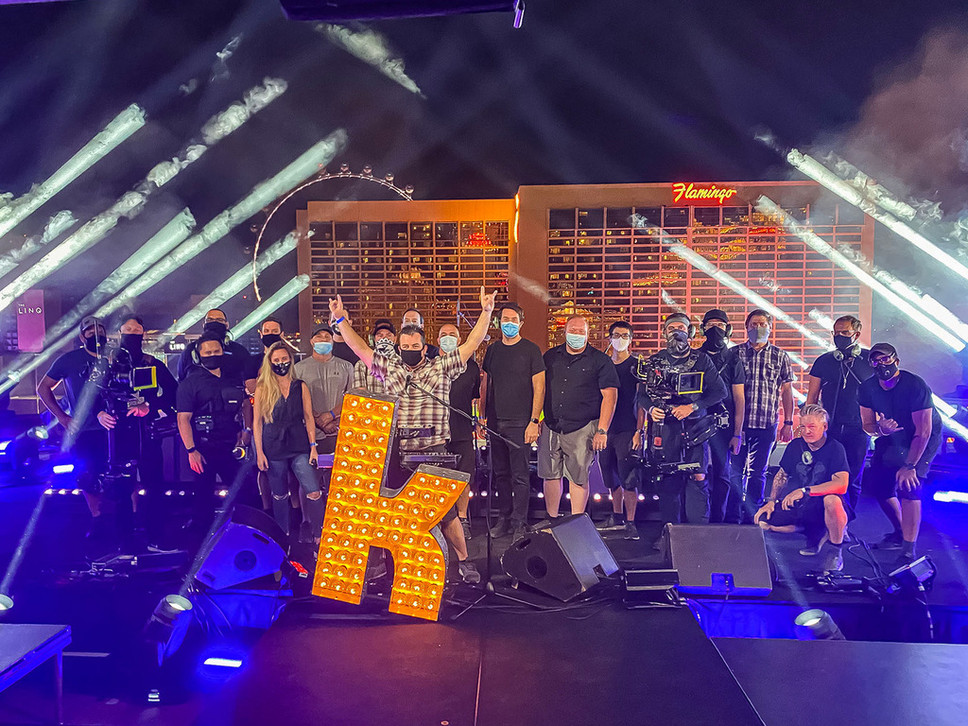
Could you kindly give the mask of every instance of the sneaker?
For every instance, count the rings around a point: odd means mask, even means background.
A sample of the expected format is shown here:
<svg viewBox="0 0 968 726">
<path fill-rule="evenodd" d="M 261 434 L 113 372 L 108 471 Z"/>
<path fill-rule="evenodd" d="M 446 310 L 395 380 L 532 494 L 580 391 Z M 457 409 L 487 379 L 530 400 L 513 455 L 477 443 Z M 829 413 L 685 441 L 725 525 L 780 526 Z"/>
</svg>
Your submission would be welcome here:
<svg viewBox="0 0 968 726">
<path fill-rule="evenodd" d="M 499 538 L 511 533 L 511 524 L 508 518 L 504 517 L 500 517 L 495 525 L 490 530 L 490 536 L 493 538 Z"/>
<path fill-rule="evenodd" d="M 513 526 L 512 533 L 511 537 L 513 542 L 525 537 L 529 534 L 529 530 L 524 523 L 518 523 Z"/>
<path fill-rule="evenodd" d="M 462 528 L 465 541 L 468 541 L 472 539 L 471 529 L 470 525 L 469 518 L 460 518 Z"/>
<path fill-rule="evenodd" d="M 917 559 L 915 555 L 901 552 L 891 566 L 890 565 L 889 574 L 890 574 L 903 567 L 909 565 Z"/>
<path fill-rule="evenodd" d="M 824 549 L 823 573 L 840 572 L 843 568 L 843 556 L 842 547 L 837 547 L 833 545 L 827 545 Z"/>
<path fill-rule="evenodd" d="M 472 584 L 480 583 L 481 577 L 475 566 L 472 562 L 466 560 L 458 563 L 458 571 L 460 576 L 465 583 Z"/>
<path fill-rule="evenodd" d="M 816 544 L 808 544 L 799 550 L 799 554 L 805 556 L 814 556 L 819 554 L 824 544 L 829 540 L 827 533 L 824 533 L 820 539 Z"/>
<path fill-rule="evenodd" d="M 624 540 L 639 540 L 640 538 L 636 525 L 632 522 L 626 522 L 624 525 Z"/>
<path fill-rule="evenodd" d="M 620 522 L 614 513 L 609 513 L 606 519 L 596 524 L 596 528 L 600 531 L 606 531 L 619 530 L 623 529 L 625 525 L 624 520 Z"/>
<path fill-rule="evenodd" d="M 895 531 L 886 535 L 878 542 L 873 546 L 877 549 L 884 550 L 900 550 L 903 545 L 903 535 L 899 532 Z"/>
</svg>

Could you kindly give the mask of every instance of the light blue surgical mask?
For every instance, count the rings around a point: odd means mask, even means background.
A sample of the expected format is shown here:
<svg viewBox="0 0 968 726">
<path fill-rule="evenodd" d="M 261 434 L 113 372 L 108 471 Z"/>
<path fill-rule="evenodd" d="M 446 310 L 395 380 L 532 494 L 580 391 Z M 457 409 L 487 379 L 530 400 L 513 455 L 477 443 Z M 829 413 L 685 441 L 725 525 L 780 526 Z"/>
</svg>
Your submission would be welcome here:
<svg viewBox="0 0 968 726">
<path fill-rule="evenodd" d="M 566 342 L 568 347 L 574 350 L 578 350 L 584 347 L 587 341 L 587 336 L 582 334 L 565 333 Z"/>
<path fill-rule="evenodd" d="M 450 335 L 444 335 L 439 340 L 439 347 L 442 352 L 447 353 L 455 351 L 458 347 L 458 337 Z"/>
<path fill-rule="evenodd" d="M 331 353 L 333 348 L 333 342 L 318 342 L 313 344 L 313 349 L 316 354 L 323 355 L 327 355 Z"/>
<path fill-rule="evenodd" d="M 520 328 L 520 324 L 518 323 L 508 321 L 501 323 L 501 330 L 503 335 L 509 338 L 514 338 L 519 334 Z"/>
</svg>

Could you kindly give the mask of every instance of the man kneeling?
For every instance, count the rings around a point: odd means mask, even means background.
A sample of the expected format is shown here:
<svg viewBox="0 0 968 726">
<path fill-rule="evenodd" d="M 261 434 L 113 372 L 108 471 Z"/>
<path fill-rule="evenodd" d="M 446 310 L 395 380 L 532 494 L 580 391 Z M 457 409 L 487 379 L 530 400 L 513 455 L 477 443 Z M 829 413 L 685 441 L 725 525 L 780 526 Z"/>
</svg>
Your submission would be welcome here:
<svg viewBox="0 0 968 726">
<path fill-rule="evenodd" d="M 847 517 L 844 500 L 849 480 L 849 468 L 844 447 L 837 441 L 827 438 L 828 416 L 822 407 L 816 404 L 803 406 L 800 413 L 801 435 L 788 445 L 780 463 L 780 469 L 774 478 L 770 497 L 756 513 L 754 520 L 762 529 L 780 532 L 804 531 L 809 542 L 816 545 L 800 551 L 804 554 L 823 554 L 823 572 L 841 571 L 843 564 L 842 546 L 847 524 Z"/>
</svg>

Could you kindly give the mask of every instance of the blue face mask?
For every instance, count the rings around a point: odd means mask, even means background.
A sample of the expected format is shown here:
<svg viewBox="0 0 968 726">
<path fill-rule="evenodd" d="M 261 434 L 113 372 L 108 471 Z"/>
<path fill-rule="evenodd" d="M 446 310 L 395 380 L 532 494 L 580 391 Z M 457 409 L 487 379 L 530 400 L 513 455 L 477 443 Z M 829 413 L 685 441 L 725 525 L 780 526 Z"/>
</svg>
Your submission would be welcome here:
<svg viewBox="0 0 968 726">
<path fill-rule="evenodd" d="M 327 355 L 331 353 L 333 348 L 333 342 L 318 342 L 313 344 L 313 349 L 316 354 L 323 355 Z"/>
<path fill-rule="evenodd" d="M 580 349 L 584 347 L 587 341 L 587 336 L 582 334 L 578 334 L 566 333 L 566 342 L 568 347 L 574 350 Z"/>
<path fill-rule="evenodd" d="M 439 341 L 439 349 L 445 353 L 449 353 L 458 349 L 458 340 L 457 336 L 447 335 L 441 337 Z"/>
<path fill-rule="evenodd" d="M 512 322 L 501 322 L 501 330 L 503 335 L 509 338 L 513 338 L 518 335 L 520 328 L 520 324 Z"/>
</svg>

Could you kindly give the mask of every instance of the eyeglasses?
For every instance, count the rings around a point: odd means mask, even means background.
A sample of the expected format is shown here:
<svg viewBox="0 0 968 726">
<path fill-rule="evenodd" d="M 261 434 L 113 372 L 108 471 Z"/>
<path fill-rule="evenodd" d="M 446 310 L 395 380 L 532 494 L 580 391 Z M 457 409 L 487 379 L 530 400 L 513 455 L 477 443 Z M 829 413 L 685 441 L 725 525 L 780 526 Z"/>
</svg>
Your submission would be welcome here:
<svg viewBox="0 0 968 726">
<path fill-rule="evenodd" d="M 878 358 L 871 357 L 869 360 L 870 365 L 876 367 L 884 366 L 892 364 L 896 360 L 894 356 L 887 356 L 885 357 L 876 357 Z"/>
<path fill-rule="evenodd" d="M 612 338 L 616 338 L 624 340 L 631 340 L 631 334 L 625 333 L 615 333 L 610 336 Z"/>
</svg>

